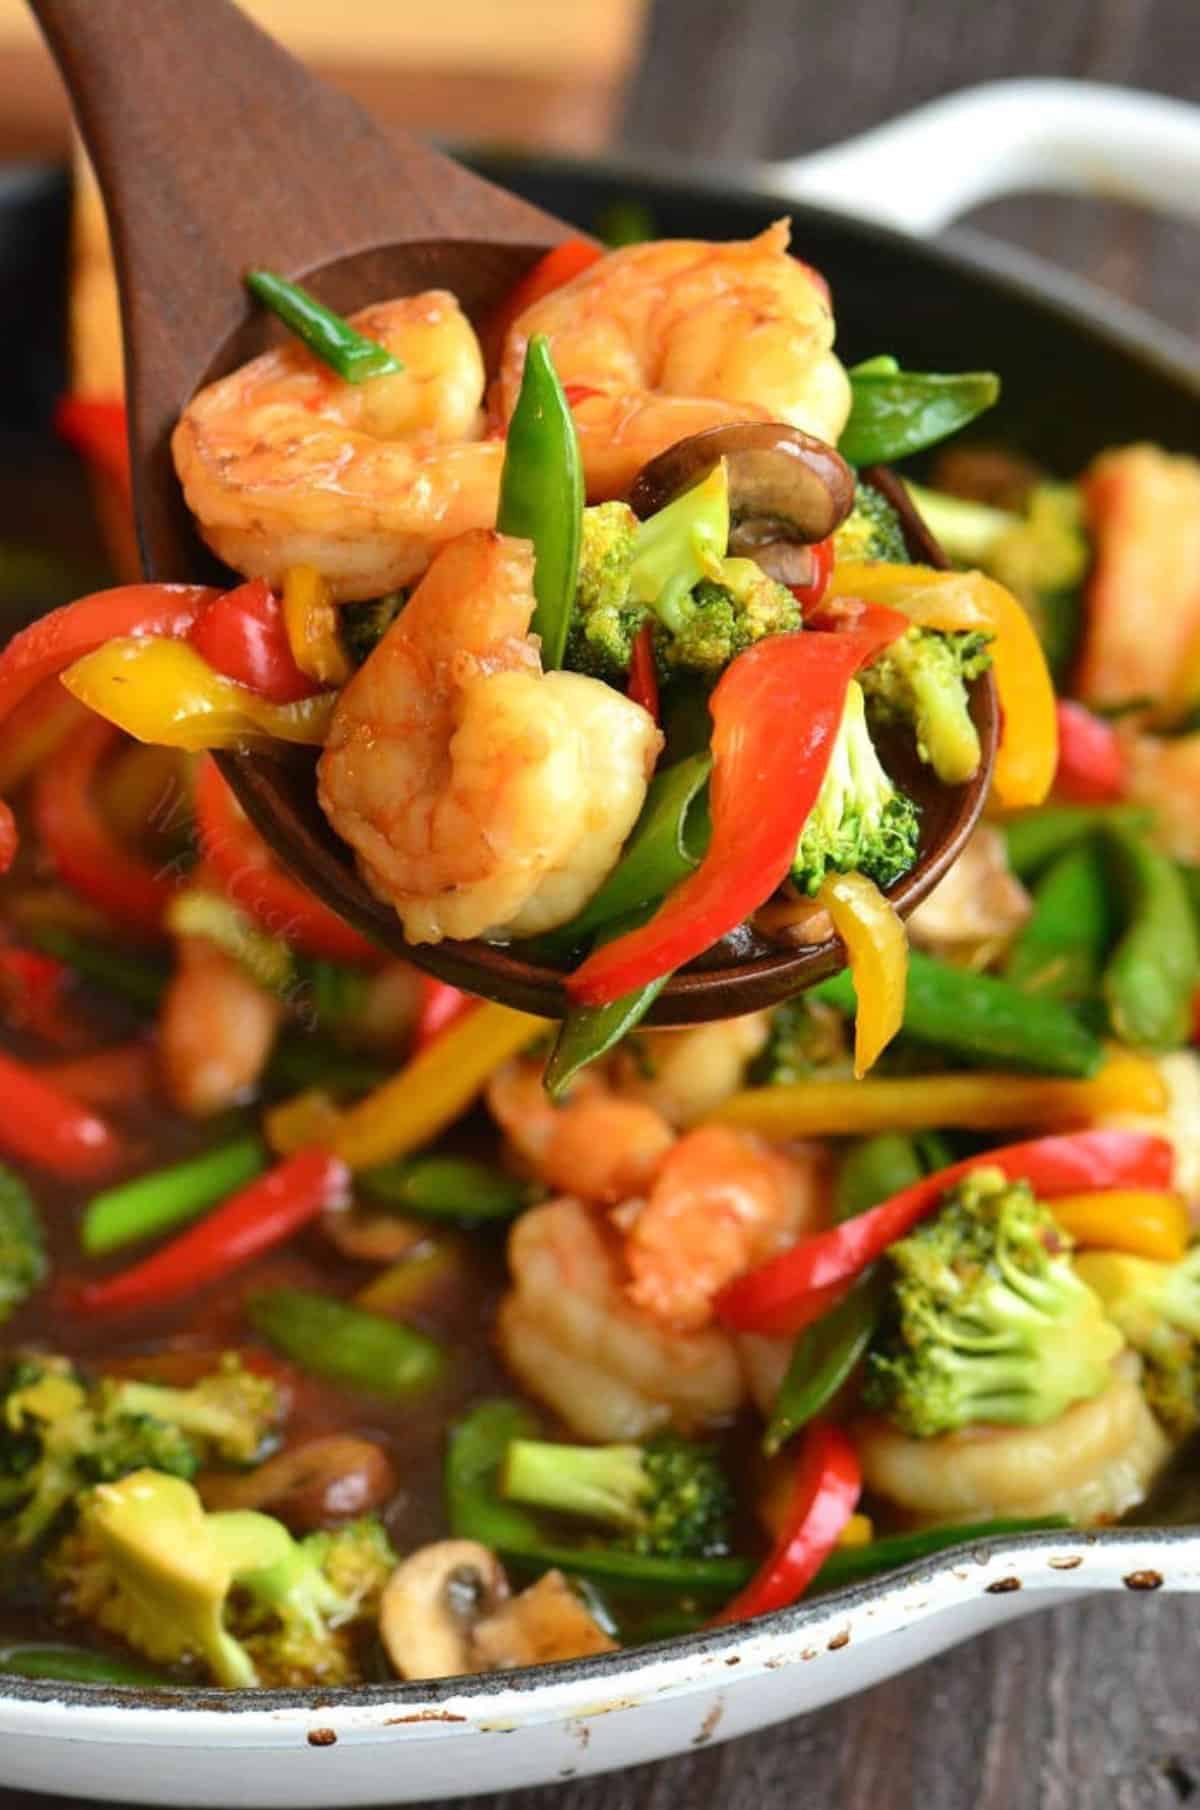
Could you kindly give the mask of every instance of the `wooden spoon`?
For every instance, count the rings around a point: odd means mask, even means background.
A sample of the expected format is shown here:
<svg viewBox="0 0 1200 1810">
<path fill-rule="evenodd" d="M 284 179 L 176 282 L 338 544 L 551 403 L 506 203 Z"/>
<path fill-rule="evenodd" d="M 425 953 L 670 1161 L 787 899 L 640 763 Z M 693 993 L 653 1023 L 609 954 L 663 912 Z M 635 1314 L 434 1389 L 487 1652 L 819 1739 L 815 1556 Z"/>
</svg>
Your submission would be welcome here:
<svg viewBox="0 0 1200 1810">
<path fill-rule="evenodd" d="M 170 434 L 185 404 L 202 385 L 237 367 L 279 337 L 279 327 L 252 306 L 241 281 L 247 268 L 261 265 L 299 279 L 341 313 L 390 296 L 445 286 L 477 321 L 499 302 L 545 250 L 574 230 L 414 141 L 383 132 L 355 103 L 317 80 L 228 0 L 29 0 L 67 84 L 107 207 L 122 301 L 135 513 L 143 562 L 149 578 L 176 581 L 224 576 L 194 530 L 170 461 Z M 464 989 L 552 1018 L 567 1009 L 562 973 L 522 958 L 519 944 L 501 948 L 479 942 L 409 946 L 393 911 L 365 888 L 348 847 L 332 833 L 316 801 L 310 752 L 220 755 L 220 765 L 250 819 L 288 868 L 335 910 L 378 943 Z M 743 1013 L 784 999 L 845 965 L 838 939 L 802 949 L 773 949 L 744 929 L 674 979 L 655 1004 L 652 1021 L 679 1024 Z M 902 914 L 912 910 L 956 858 L 982 807 L 995 750 L 999 719 L 992 682 L 978 683 L 972 701 L 985 755 L 979 774 L 966 788 L 944 789 L 917 763 L 899 776 L 923 808 L 919 863 L 890 893 Z M 909 509 L 913 556 L 945 564 Z"/>
</svg>

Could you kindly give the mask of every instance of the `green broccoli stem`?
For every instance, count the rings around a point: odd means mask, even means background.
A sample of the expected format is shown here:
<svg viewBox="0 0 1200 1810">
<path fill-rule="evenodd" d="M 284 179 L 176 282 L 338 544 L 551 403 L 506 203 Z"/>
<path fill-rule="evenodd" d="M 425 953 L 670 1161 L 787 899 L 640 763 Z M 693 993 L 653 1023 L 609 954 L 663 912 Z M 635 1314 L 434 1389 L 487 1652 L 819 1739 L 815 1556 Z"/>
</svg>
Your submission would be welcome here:
<svg viewBox="0 0 1200 1810">
<path fill-rule="evenodd" d="M 636 1445 L 581 1446 L 519 1438 L 508 1446 L 499 1478 L 502 1497 L 528 1506 L 591 1519 L 616 1528 L 633 1529 L 643 1524 L 644 1518 L 639 1505 L 648 1488 L 642 1450 Z"/>
</svg>

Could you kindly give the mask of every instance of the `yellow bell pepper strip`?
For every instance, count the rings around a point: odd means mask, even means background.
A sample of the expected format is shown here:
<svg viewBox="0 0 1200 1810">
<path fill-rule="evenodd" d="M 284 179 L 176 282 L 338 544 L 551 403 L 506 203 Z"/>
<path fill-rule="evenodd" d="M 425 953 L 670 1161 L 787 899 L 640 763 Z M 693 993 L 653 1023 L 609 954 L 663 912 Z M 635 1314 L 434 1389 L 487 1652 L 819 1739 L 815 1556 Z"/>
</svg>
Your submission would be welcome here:
<svg viewBox="0 0 1200 1810">
<path fill-rule="evenodd" d="M 1156 1065 L 1146 1058 L 1115 1048 L 1093 1078 L 1068 1080 L 1002 1072 L 979 1071 L 881 1077 L 864 1082 L 811 1080 L 738 1092 L 707 1117 L 709 1121 L 734 1125 L 775 1140 L 841 1135 L 861 1135 L 951 1127 L 986 1131 L 1016 1128 L 1055 1130 L 1087 1125 L 1116 1112 L 1158 1115 L 1166 1110 L 1166 1089 Z"/>
<path fill-rule="evenodd" d="M 324 1124 L 321 1141 L 352 1169 L 370 1168 L 404 1155 L 432 1141 L 471 1104 L 492 1074 L 506 1061 L 520 1052 L 549 1026 L 546 1021 L 488 1001 L 460 1019 L 420 1052 L 402 1071 L 364 1099 Z"/>
<path fill-rule="evenodd" d="M 1119 1251 L 1166 1263 L 1174 1263 L 1183 1257 L 1189 1240 L 1189 1221 L 1185 1204 L 1177 1193 L 1163 1191 L 1122 1189 L 1075 1194 L 1057 1199 L 1050 1206 L 1056 1221 L 1078 1247 Z"/>
<path fill-rule="evenodd" d="M 874 1538 L 874 1525 L 871 1517 L 861 1513 L 854 1513 L 846 1524 L 837 1544 L 842 1547 L 862 1547 L 868 1545 Z"/>
<path fill-rule="evenodd" d="M 314 566 L 304 564 L 288 567 L 284 576 L 282 603 L 283 620 L 288 643 L 296 664 L 303 673 L 323 686 L 341 686 L 351 677 L 352 667 L 340 639 L 338 613 L 333 603 L 330 586 Z"/>
<path fill-rule="evenodd" d="M 263 1118 L 263 1131 L 271 1150 L 282 1157 L 312 1145 L 327 1146 L 343 1115 L 332 1096 L 320 1087 L 306 1089 L 268 1110 Z"/>
<path fill-rule="evenodd" d="M 1003 720 L 992 782 L 997 801 L 1008 810 L 1038 805 L 1049 795 L 1058 763 L 1057 705 L 1051 676 L 1033 625 L 1020 603 L 1002 586 L 979 572 L 941 572 L 928 567 L 859 561 L 836 563 L 828 595 L 853 598 L 901 612 L 915 626 L 949 632 L 976 630 L 991 633 L 993 667 Z"/>
<path fill-rule="evenodd" d="M 188 644 L 170 640 L 127 637 L 113 640 L 74 663 L 62 675 L 62 683 L 80 701 L 139 741 L 194 750 L 233 747 L 270 739 L 316 745 L 324 742 L 336 695 L 329 691 L 287 704 L 276 704 L 214 670 Z"/>
<path fill-rule="evenodd" d="M 836 931 L 846 947 L 858 1002 L 855 1035 L 854 1070 L 856 1079 L 862 1079 L 901 1027 L 904 1011 L 908 949 L 903 923 L 895 910 L 873 882 L 859 872 L 827 875 L 816 898 L 829 913 Z"/>
</svg>

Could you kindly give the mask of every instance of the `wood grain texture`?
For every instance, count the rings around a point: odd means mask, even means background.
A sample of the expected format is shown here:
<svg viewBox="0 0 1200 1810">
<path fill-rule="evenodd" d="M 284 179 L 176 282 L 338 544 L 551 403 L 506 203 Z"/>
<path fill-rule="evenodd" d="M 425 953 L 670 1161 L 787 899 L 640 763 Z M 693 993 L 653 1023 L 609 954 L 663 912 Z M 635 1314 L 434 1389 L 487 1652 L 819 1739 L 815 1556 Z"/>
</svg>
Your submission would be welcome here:
<svg viewBox="0 0 1200 1810">
<path fill-rule="evenodd" d="M 840 1706 L 753 1737 L 654 1766 L 551 1789 L 495 1795 L 490 1810 L 899 1810 L 1167 1810 L 1200 1805 L 1200 1721 L 1195 1696 L 1200 1657 L 1200 1612 L 1193 1599 L 1150 1597 L 1093 1600 L 1012 1625 Z M 829 142 L 956 85 L 996 76 L 1042 73 L 1125 81 L 1200 100 L 1200 29 L 1194 0 L 1020 0 L 979 7 L 956 0 L 845 0 L 836 8 L 792 0 L 657 0 L 646 63 L 627 108 L 629 145 L 706 157 L 783 156 Z M 1152 220 L 1130 208 L 1040 198 L 994 204 L 971 221 L 1042 252 L 1195 334 L 1200 328 L 1200 230 Z M 67 1801 L 0 1792 L 0 1810 L 68 1810 Z M 452 1810 L 486 1801 L 464 1798 Z"/>
</svg>

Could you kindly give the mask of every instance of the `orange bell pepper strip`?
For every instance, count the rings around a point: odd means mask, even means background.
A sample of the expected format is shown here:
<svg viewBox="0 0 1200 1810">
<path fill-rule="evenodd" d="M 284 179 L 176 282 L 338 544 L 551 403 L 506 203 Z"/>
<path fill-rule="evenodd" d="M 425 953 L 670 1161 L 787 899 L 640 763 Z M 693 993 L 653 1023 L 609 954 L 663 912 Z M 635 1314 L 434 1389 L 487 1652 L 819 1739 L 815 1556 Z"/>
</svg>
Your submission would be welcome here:
<svg viewBox="0 0 1200 1810">
<path fill-rule="evenodd" d="M 820 889 L 817 902 L 828 910 L 835 930 L 845 944 L 858 1002 L 855 1032 L 854 1073 L 861 1080 L 902 1026 L 905 999 L 908 953 L 906 933 L 897 912 L 872 881 L 858 873 L 827 875 Z"/>
<path fill-rule="evenodd" d="M 1087 1248 L 1119 1251 L 1166 1263 L 1178 1261 L 1186 1251 L 1189 1238 L 1189 1220 L 1185 1205 L 1178 1193 L 1132 1188 L 1074 1194 L 1054 1201 L 1051 1208 L 1055 1219 L 1076 1245 Z"/>
<path fill-rule="evenodd" d="M 1020 603 L 1003 587 L 979 572 L 941 572 L 929 567 L 857 561 L 835 564 L 828 595 L 860 600 L 902 613 L 912 625 L 949 632 L 976 630 L 991 633 L 993 668 L 1003 719 L 992 784 L 998 802 L 1006 809 L 1026 808 L 1042 803 L 1050 792 L 1058 762 L 1057 704 L 1052 680 L 1031 621 Z"/>
</svg>

